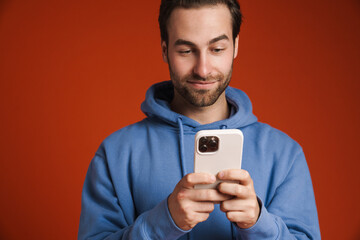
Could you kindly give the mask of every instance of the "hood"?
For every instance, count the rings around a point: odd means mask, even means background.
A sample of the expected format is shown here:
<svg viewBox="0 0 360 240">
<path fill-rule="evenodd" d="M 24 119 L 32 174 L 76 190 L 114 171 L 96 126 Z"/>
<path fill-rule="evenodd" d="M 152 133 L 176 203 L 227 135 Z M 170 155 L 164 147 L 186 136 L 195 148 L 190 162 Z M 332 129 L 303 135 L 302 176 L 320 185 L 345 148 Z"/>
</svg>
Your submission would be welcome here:
<svg viewBox="0 0 360 240">
<path fill-rule="evenodd" d="M 170 102 L 173 97 L 173 86 L 170 80 L 164 82 L 156 83 L 150 87 L 146 93 L 145 101 L 141 105 L 141 110 L 150 118 L 155 118 L 177 128 L 178 126 L 178 119 L 181 118 L 185 131 L 197 131 L 205 129 L 210 129 L 229 128 L 227 129 L 241 128 L 251 124 L 257 121 L 256 117 L 252 112 L 252 106 L 250 100 L 246 94 L 242 91 L 228 86 L 225 91 L 228 103 L 231 105 L 233 114 L 227 119 L 203 125 L 192 119 L 172 111 L 170 107 Z"/>
</svg>

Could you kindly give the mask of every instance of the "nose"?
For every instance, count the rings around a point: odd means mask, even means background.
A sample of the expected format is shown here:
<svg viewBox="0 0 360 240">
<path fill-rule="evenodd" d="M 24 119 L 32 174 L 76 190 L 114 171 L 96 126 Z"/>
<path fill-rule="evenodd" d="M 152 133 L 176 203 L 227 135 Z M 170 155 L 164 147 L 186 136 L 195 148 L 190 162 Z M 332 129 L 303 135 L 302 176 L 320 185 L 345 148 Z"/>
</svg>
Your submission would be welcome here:
<svg viewBox="0 0 360 240">
<path fill-rule="evenodd" d="M 194 75 L 196 75 L 203 79 L 206 79 L 210 74 L 211 76 L 211 64 L 209 60 L 210 60 L 206 54 L 207 53 L 199 53 L 196 60 L 196 64 L 194 67 Z"/>
</svg>

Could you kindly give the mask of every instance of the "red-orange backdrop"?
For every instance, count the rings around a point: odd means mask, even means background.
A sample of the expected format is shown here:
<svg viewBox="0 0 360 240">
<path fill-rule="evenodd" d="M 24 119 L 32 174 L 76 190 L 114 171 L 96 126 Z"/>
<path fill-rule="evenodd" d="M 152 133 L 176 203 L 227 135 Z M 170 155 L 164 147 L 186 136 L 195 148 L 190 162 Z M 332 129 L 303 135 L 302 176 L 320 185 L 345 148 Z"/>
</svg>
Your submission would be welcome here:
<svg viewBox="0 0 360 240">
<path fill-rule="evenodd" d="M 112 132 L 144 117 L 139 108 L 147 88 L 152 84 L 169 78 L 166 64 L 162 62 L 159 33 L 157 22 L 159 1 L 56 1 L 42 0 L 20 1 L 0 0 L 0 140 L 0 239 L 76 239 L 80 210 L 81 190 L 89 162 L 101 141 Z M 252 99 L 255 113 L 260 120 L 286 132 L 303 146 L 313 179 L 323 239 L 359 239 L 360 233 L 359 155 L 360 89 L 360 2 L 356 0 L 296 0 L 252 1 L 241 0 L 242 8 L 245 18 L 241 31 L 239 55 L 234 65 L 232 85 L 245 90 Z"/>
</svg>

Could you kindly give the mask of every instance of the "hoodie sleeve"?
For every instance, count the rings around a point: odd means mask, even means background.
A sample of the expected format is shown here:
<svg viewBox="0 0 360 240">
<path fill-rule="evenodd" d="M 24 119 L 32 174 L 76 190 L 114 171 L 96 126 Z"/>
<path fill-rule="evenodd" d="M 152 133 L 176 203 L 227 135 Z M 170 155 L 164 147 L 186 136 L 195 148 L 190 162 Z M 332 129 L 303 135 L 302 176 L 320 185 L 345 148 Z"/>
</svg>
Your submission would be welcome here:
<svg viewBox="0 0 360 240">
<path fill-rule="evenodd" d="M 243 229 L 239 228 L 234 224 L 241 239 L 251 240 L 256 239 L 321 239 L 315 200 L 310 174 L 302 149 L 296 156 L 283 182 L 277 188 L 275 194 L 265 207 L 260 198 L 261 212 L 257 223 L 249 229 Z"/>
<path fill-rule="evenodd" d="M 180 229 L 174 223 L 168 210 L 167 199 L 165 199 L 152 209 L 143 213 L 139 216 L 135 216 L 135 208 L 132 199 L 123 199 L 127 196 L 117 196 L 114 188 L 106 159 L 99 151 L 92 160 L 87 173 L 83 188 L 82 197 L 82 205 L 78 237 L 79 240 L 83 240 L 87 239 L 96 240 L 104 239 L 108 240 L 131 239 L 165 239 L 169 240 L 178 238 L 187 232 Z"/>
</svg>

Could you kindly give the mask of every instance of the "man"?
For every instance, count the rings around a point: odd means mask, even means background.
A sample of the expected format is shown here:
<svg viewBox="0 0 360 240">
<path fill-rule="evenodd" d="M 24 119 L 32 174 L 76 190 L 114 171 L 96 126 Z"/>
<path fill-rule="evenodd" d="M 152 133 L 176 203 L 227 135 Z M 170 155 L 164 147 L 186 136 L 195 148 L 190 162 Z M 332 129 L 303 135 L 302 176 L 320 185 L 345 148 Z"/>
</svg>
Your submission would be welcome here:
<svg viewBox="0 0 360 240">
<path fill-rule="evenodd" d="M 107 138 L 100 147 L 90 165 L 84 185 L 79 233 L 79 239 L 320 239 L 319 227 L 312 185 L 308 169 L 301 147 L 283 133 L 257 121 L 248 98 L 242 91 L 229 87 L 233 62 L 238 50 L 238 35 L 241 22 L 240 8 L 236 0 L 201 1 L 162 0 L 159 19 L 162 41 L 162 57 L 169 67 L 171 82 L 163 82 L 150 87 L 141 108 L 148 117 L 142 121 L 119 130 Z M 244 152 L 241 170 L 231 169 L 220 172 L 217 176 L 203 173 L 193 173 L 194 134 L 201 129 L 238 128 L 244 133 Z M 217 189 L 194 189 L 195 184 L 212 184 L 217 177 L 224 180 L 235 180 L 235 182 L 224 182 L 218 185 Z"/>
</svg>

